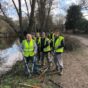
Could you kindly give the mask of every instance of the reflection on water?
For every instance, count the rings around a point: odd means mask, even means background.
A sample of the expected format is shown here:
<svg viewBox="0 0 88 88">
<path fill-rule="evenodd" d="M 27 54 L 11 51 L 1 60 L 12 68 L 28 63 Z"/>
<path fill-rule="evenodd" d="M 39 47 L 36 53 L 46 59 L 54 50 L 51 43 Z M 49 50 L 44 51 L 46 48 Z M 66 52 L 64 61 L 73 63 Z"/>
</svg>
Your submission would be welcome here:
<svg viewBox="0 0 88 88">
<path fill-rule="evenodd" d="M 2 50 L 1 49 L 0 56 L 2 62 L 3 60 L 3 63 L 1 63 L 0 68 L 0 77 L 3 73 L 4 74 L 11 69 L 14 64 L 18 61 L 19 61 L 23 60 L 23 56 L 21 50 L 20 49 L 20 45 L 17 45 L 16 42 L 16 40 L 13 45 L 12 43 L 12 46 L 6 49 Z"/>
<path fill-rule="evenodd" d="M 4 74 L 10 70 L 11 70 L 13 65 L 18 61 L 22 61 L 23 60 L 23 56 L 21 50 L 20 44 L 18 44 L 19 40 L 15 38 L 10 39 L 12 38 L 7 39 L 5 38 L 0 38 L 0 46 L 1 44 L 0 49 L 0 77 L 3 73 Z M 16 40 L 16 41 L 15 42 L 15 40 Z"/>
<path fill-rule="evenodd" d="M 17 38 L 0 38 L 0 49 L 4 49 L 8 48 L 13 44 L 16 39 Z"/>
</svg>

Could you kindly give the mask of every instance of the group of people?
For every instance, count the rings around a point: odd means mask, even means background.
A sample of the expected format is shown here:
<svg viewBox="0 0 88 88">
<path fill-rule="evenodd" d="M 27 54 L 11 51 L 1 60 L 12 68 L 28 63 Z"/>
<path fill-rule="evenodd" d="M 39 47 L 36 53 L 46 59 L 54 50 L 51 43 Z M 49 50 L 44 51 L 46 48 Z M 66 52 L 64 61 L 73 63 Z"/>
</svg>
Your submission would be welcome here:
<svg viewBox="0 0 88 88">
<path fill-rule="evenodd" d="M 23 55 L 28 65 L 30 65 L 30 62 L 34 63 L 34 68 L 36 67 L 36 64 L 40 64 L 41 68 L 44 68 L 42 67 L 47 66 L 49 72 L 50 70 L 50 69 L 52 65 L 51 66 L 52 62 L 53 61 L 55 64 L 55 70 L 57 70 L 57 71 L 61 76 L 63 73 L 63 58 L 62 60 L 61 56 L 64 51 L 64 38 L 60 33 L 59 31 L 56 31 L 51 33 L 45 34 L 47 33 L 43 32 L 41 34 L 37 32 L 35 35 L 29 34 L 27 33 L 25 38 L 22 42 Z M 51 56 L 55 57 L 53 59 L 53 60 L 52 60 Z M 33 71 L 34 73 L 34 69 L 31 69 L 33 70 L 32 73 Z"/>
</svg>

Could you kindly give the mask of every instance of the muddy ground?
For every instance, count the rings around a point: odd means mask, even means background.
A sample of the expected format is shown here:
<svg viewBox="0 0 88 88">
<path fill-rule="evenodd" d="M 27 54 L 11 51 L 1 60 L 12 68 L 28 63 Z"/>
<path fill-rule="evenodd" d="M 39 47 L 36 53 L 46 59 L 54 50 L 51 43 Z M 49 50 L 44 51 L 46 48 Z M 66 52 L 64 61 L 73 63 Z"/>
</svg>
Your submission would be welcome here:
<svg viewBox="0 0 88 88">
<path fill-rule="evenodd" d="M 53 85 L 55 85 L 55 87 L 53 86 L 52 88 L 88 88 L 88 39 L 86 38 L 75 36 L 70 36 L 76 38 L 82 43 L 82 44 L 80 49 L 74 52 L 66 52 L 63 54 L 64 64 L 64 74 L 62 76 L 54 75 L 50 78 L 55 82 L 52 82 Z"/>
<path fill-rule="evenodd" d="M 42 83 L 41 78 L 40 80 L 38 76 L 37 78 L 38 82 L 38 84 L 42 86 L 41 88 L 88 88 L 88 39 L 83 37 L 73 36 L 69 36 L 72 37 L 73 37 L 79 40 L 81 40 L 79 41 L 83 44 L 81 44 L 81 48 L 76 51 L 70 52 L 66 52 L 63 54 L 64 68 L 64 72 L 62 76 L 60 76 L 56 74 L 46 76 L 45 75 Z M 17 78 L 18 80 L 16 80 L 15 81 L 15 77 L 12 77 L 12 78 L 9 84 L 10 85 L 12 84 L 12 86 L 15 82 L 16 81 L 17 84 L 19 83 L 17 81 L 21 80 L 19 81 L 22 82 L 23 80 L 23 84 L 25 81 L 27 84 L 31 82 L 32 82 L 32 85 L 35 79 L 31 81 L 31 79 L 29 82 L 29 79 L 26 79 L 23 77 L 20 78 L 18 74 Z M 25 87 L 10 87 L 13 88 L 27 88 Z M 7 85 L 7 83 L 8 79 L 6 82 L 5 80 L 4 86 L 5 84 Z M 2 86 L 2 87 L 0 87 L 1 88 L 6 88 L 8 87 L 3 87 L 3 84 Z M 11 83 L 12 80 L 14 80 L 13 83 Z M 1 83 L 3 83 L 2 81 Z"/>
</svg>

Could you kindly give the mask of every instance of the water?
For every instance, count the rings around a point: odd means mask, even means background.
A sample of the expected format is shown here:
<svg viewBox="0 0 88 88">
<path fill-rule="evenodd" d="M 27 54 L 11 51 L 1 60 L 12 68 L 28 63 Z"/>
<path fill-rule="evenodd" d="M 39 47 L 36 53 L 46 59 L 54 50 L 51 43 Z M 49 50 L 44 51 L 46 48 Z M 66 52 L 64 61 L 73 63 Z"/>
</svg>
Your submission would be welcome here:
<svg viewBox="0 0 88 88">
<path fill-rule="evenodd" d="M 4 40 L 2 41 L 5 41 L 0 44 L 6 44 L 4 45 L 3 46 L 0 51 L 0 61 L 2 62 L 0 66 L 0 75 L 4 74 L 11 69 L 14 64 L 18 61 L 23 59 L 22 53 L 21 50 L 20 45 L 17 44 L 17 41 L 13 42 L 10 41 L 8 42 Z"/>
</svg>

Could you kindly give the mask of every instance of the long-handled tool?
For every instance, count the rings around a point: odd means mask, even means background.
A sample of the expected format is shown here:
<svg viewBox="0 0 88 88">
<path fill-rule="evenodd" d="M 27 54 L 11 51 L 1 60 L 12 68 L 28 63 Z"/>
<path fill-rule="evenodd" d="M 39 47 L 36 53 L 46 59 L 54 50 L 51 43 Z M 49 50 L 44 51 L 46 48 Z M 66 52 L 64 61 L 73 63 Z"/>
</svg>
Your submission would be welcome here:
<svg viewBox="0 0 88 88">
<path fill-rule="evenodd" d="M 31 76 L 31 72 L 29 68 L 29 66 L 24 56 L 23 59 L 27 72 L 28 75 Z"/>
</svg>

